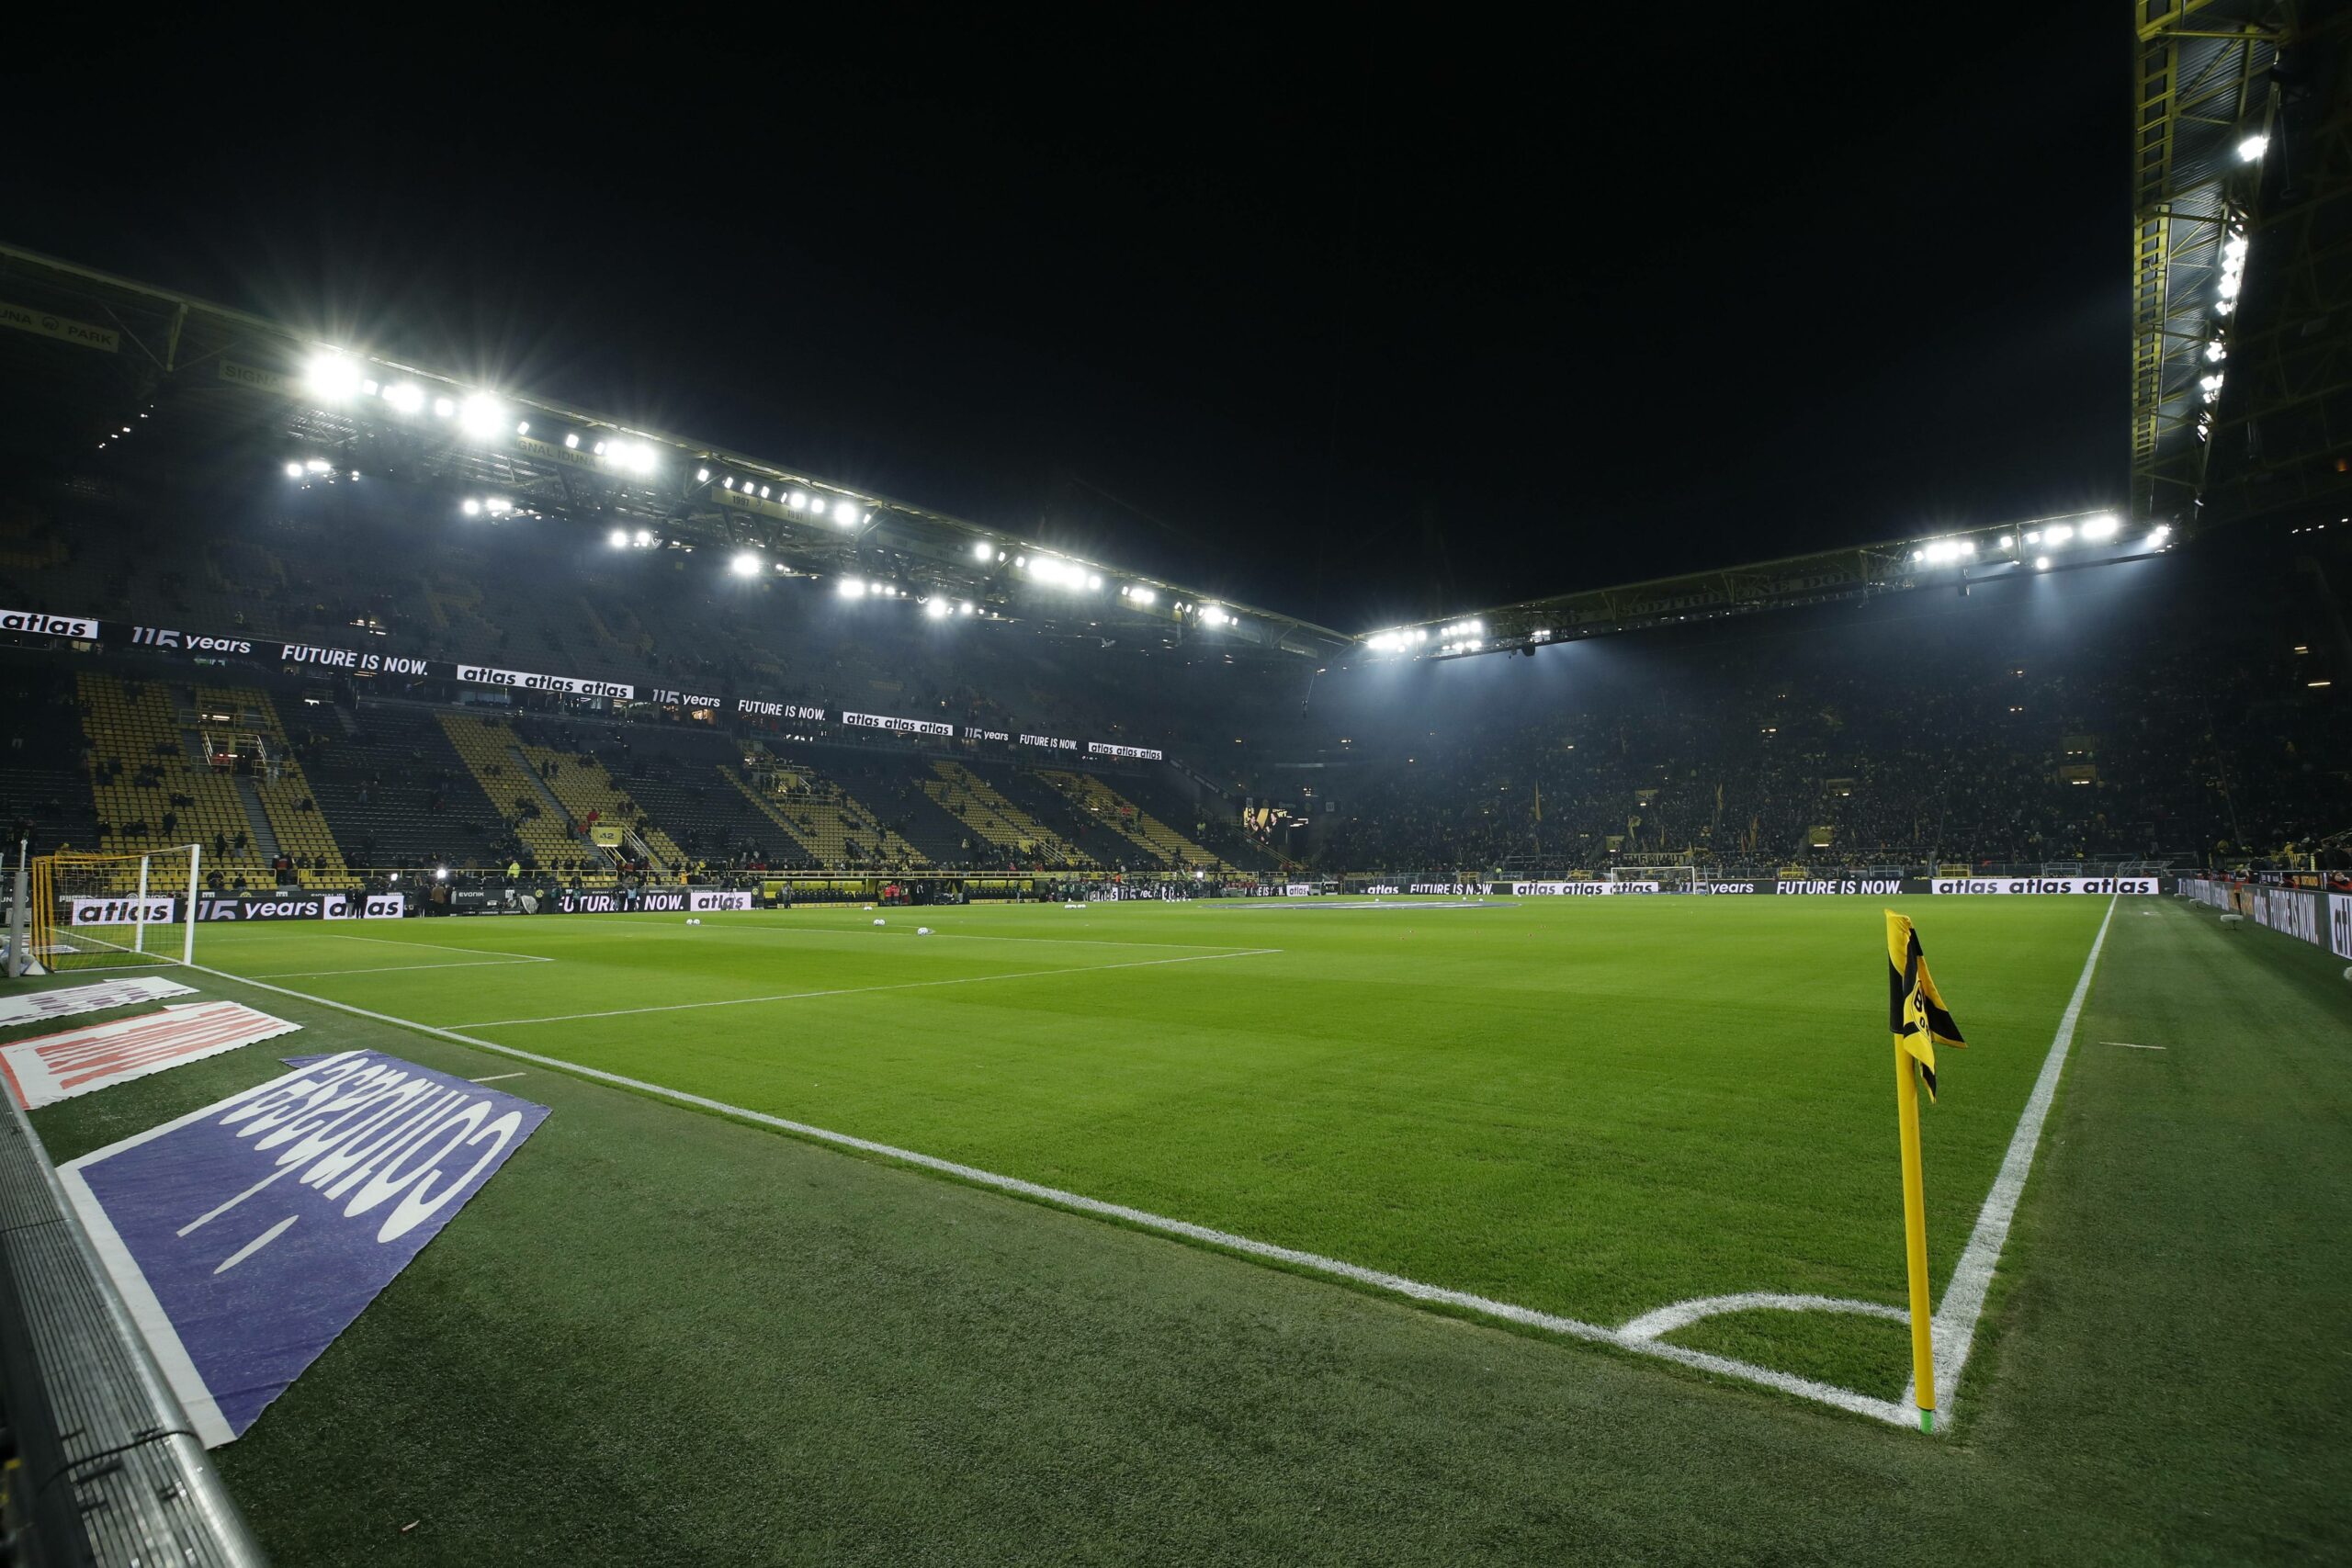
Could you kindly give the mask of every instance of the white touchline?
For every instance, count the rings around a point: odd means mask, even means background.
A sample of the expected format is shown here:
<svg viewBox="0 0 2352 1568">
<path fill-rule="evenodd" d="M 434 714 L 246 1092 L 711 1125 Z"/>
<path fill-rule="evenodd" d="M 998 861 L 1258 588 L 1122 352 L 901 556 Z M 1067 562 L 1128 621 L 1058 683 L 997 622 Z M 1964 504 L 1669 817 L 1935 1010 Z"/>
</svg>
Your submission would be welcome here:
<svg viewBox="0 0 2352 1568">
<path fill-rule="evenodd" d="M 1102 964 L 1067 966 L 1031 971 L 814 990 L 676 1004 L 664 1004 L 556 1015 L 461 1022 L 449 1027 L 464 1029 L 527 1025 L 807 999 L 907 989 L 953 986 L 1194 963 L 1278 953 L 1275 949 L 1240 949 L 1228 952 Z"/>
<path fill-rule="evenodd" d="M 1984 1303 L 2039 1143 L 2120 896 L 2111 898 L 1993 1185 L 1933 1319 L 1932 1340 L 1940 1415 L 1954 1408 Z M 1908 1378 L 1899 1405 L 1914 1406 L 1914 1384 Z"/>
<path fill-rule="evenodd" d="M 504 1080 L 526 1075 L 520 1070 L 514 1072 L 491 1075 L 470 1078 L 468 1081 L 479 1084 Z"/>
<path fill-rule="evenodd" d="M 944 931 L 934 930 L 932 939 L 1070 945 L 1099 945 L 1124 948 L 1161 948 L 1223 953 L 1240 951 L 1227 944 L 1208 944 L 1144 941 L 1126 941 Z M 871 927 L 759 927 L 733 924 L 699 928 L 702 940 L 716 936 L 787 937 L 812 936 L 873 940 Z M 637 923 L 673 926 L 674 921 L 634 917 L 605 917 L 600 924 Z M 885 938 L 910 934 L 899 929 L 886 929 Z M 1254 949 L 1250 952 L 1280 951 Z"/>
<path fill-rule="evenodd" d="M 460 967 L 498 966 L 557 962 L 553 957 L 523 956 L 431 963 L 417 964 L 402 964 L 301 972 L 268 972 L 250 977 L 259 979 L 302 977 L 325 977 L 338 976 L 413 972 Z"/>
</svg>

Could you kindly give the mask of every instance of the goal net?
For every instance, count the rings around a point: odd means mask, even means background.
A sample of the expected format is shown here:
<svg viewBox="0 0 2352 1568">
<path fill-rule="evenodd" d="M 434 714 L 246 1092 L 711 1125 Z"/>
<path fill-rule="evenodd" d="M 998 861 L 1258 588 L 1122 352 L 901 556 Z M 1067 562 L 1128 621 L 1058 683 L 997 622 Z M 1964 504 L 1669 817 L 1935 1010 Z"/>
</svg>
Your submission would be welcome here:
<svg viewBox="0 0 2352 1568">
<path fill-rule="evenodd" d="M 193 844 L 140 854 L 107 855 L 64 852 L 35 857 L 30 863 L 28 957 L 48 971 L 191 963 L 201 851 Z"/>
</svg>

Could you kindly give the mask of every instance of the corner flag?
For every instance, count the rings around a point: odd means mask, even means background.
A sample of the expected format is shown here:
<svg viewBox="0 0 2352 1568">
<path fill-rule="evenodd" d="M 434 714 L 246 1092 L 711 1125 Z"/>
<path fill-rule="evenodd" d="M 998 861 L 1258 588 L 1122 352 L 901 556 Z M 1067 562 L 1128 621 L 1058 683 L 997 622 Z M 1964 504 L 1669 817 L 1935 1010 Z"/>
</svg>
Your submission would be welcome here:
<svg viewBox="0 0 2352 1568">
<path fill-rule="evenodd" d="M 1890 1027 L 1896 1047 L 1917 1062 L 1931 1102 L 1936 1099 L 1937 1084 L 1934 1047 L 1938 1042 L 1960 1047 L 1966 1044 L 1958 1025 L 1944 1004 L 1928 970 L 1916 930 L 1908 918 L 1890 910 L 1886 912 L 1889 972 Z"/>
<path fill-rule="evenodd" d="M 1916 931 L 1908 918 L 1889 909 L 1885 913 L 1890 993 L 1890 1024 L 1894 1046 L 1910 1320 L 1914 1366 L 1914 1394 L 1923 1430 L 1933 1431 L 1936 1402 L 1933 1371 L 1932 1324 L 1925 1218 L 1924 1168 L 1919 1128 L 1918 1089 L 1923 1080 L 1931 1101 L 1935 1099 L 1935 1043 L 1962 1046 L 1966 1043 L 1930 977 Z"/>
</svg>

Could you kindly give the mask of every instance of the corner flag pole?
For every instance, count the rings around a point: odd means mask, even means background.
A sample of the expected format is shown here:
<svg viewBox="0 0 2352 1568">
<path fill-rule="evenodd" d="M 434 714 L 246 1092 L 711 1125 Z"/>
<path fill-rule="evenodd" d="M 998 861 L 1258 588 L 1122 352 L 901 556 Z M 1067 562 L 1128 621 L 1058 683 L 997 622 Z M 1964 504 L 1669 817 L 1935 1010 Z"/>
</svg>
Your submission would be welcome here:
<svg viewBox="0 0 2352 1568">
<path fill-rule="evenodd" d="M 1917 1064 L 1899 1044 L 1894 1048 L 1905 1230 L 1910 1321 L 1917 1404 L 1922 1431 L 1933 1432 L 1936 1404 L 1933 1368 L 1932 1325 L 1924 1203 L 1924 1187 Z"/>
</svg>

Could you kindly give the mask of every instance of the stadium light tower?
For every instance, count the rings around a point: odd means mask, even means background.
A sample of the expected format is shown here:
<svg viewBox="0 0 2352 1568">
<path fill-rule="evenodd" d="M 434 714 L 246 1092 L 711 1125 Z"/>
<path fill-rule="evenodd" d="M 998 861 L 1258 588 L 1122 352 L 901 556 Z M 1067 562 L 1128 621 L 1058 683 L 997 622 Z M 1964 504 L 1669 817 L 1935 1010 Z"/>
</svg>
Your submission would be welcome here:
<svg viewBox="0 0 2352 1568">
<path fill-rule="evenodd" d="M 746 578 L 757 575 L 761 568 L 761 558 L 755 551 L 744 550 L 737 554 L 730 562 L 729 569 L 734 575 Z"/>
</svg>

